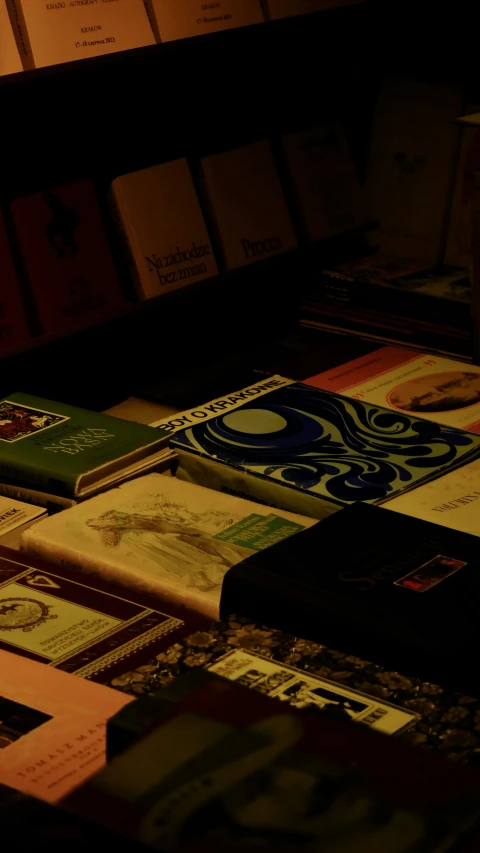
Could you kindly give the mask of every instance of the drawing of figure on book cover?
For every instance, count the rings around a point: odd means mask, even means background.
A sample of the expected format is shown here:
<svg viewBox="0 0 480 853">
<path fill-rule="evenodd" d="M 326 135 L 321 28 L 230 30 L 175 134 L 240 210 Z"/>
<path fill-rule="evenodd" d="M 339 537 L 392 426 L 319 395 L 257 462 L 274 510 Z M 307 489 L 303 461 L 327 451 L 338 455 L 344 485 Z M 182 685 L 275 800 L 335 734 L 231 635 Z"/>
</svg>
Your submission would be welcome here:
<svg viewBox="0 0 480 853">
<path fill-rule="evenodd" d="M 131 555 L 141 561 L 152 560 L 184 582 L 185 586 L 194 587 L 202 591 L 212 590 L 221 585 L 225 573 L 231 566 L 251 555 L 251 550 L 242 546 L 213 539 L 210 533 L 201 528 L 207 526 L 227 528 L 233 521 L 228 514 L 217 511 L 200 513 L 191 512 L 188 508 L 165 501 L 161 503 L 158 495 L 155 503 L 150 507 L 150 513 L 110 510 L 86 521 L 87 526 L 97 531 L 104 546 L 115 548 L 122 542 L 129 546 Z"/>
</svg>

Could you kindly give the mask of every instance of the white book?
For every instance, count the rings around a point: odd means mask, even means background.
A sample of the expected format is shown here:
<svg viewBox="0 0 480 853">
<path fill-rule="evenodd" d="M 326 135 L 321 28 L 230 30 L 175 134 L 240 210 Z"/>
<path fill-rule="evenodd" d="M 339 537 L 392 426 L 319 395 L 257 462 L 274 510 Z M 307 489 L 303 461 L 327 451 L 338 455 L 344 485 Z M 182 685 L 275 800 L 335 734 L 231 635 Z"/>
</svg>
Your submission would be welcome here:
<svg viewBox="0 0 480 853">
<path fill-rule="evenodd" d="M 146 0 L 147 7 L 157 39 L 164 42 L 264 22 L 264 17 L 259 0 L 212 0 L 208 2 L 201 0 Z"/>
<path fill-rule="evenodd" d="M 36 0 L 7 0 L 15 35 L 24 67 L 30 68 L 47 66 L 153 44 L 155 40 L 143 0 L 55 0 L 51 2 Z"/>
<path fill-rule="evenodd" d="M 43 517 L 47 517 L 47 509 L 0 495 L 0 546 L 15 548 L 19 547 L 21 533 L 26 530 L 29 525 Z"/>
<path fill-rule="evenodd" d="M 23 68 L 13 32 L 6 5 L 5 0 L 0 0 L 0 75 L 15 73 L 21 71 Z"/>
<path fill-rule="evenodd" d="M 115 217 L 123 238 L 133 278 L 140 296 L 145 299 L 175 290 L 215 275 L 218 270 L 207 230 L 187 161 L 183 158 L 120 176 L 112 182 L 110 197 Z"/>
<path fill-rule="evenodd" d="M 198 611 L 214 619 L 219 619 L 222 582 L 228 569 L 254 553 L 316 523 L 314 519 L 266 506 L 159 474 L 149 474 L 48 518 L 29 528 L 22 538 L 23 548 L 53 562 L 71 564 L 83 571 L 96 573 L 132 588 L 142 589 L 157 594 L 163 599 Z"/>
</svg>

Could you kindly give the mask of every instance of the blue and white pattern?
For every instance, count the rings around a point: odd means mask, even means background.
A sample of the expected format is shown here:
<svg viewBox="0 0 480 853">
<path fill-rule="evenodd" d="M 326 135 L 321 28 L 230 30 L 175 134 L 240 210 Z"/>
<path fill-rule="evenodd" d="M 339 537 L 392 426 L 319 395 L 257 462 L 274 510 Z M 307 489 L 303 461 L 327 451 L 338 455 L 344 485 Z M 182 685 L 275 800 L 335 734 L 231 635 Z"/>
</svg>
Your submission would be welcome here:
<svg viewBox="0 0 480 853">
<path fill-rule="evenodd" d="M 310 492 L 342 504 L 364 501 L 372 502 L 385 499 L 423 479 L 437 476 L 480 455 L 480 436 L 344 397 L 299 383 L 274 390 L 258 400 L 251 400 L 239 408 L 176 434 L 171 443 L 175 446 L 281 482 L 288 486 Z"/>
</svg>

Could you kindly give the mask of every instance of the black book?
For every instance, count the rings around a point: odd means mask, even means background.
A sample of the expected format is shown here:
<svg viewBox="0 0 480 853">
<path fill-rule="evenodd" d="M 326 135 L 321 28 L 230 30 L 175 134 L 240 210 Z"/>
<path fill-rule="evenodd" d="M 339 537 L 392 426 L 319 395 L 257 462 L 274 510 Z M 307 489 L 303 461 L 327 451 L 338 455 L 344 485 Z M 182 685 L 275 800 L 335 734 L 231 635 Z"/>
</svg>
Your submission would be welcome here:
<svg viewBox="0 0 480 853">
<path fill-rule="evenodd" d="M 299 636 L 362 655 L 373 661 L 427 680 L 440 682 L 474 695 L 480 694 L 480 679 L 475 662 L 480 648 L 480 538 L 368 504 L 357 503 L 343 509 L 308 529 L 248 558 L 228 571 L 222 584 L 221 619 L 235 612 Z"/>
</svg>

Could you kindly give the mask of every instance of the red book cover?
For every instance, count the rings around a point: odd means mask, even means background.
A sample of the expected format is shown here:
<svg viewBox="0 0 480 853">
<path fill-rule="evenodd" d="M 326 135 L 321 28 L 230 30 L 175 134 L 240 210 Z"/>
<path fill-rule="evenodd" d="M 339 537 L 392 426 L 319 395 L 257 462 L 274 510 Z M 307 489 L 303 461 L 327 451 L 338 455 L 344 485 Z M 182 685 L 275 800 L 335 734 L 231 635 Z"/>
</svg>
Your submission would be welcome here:
<svg viewBox="0 0 480 853">
<path fill-rule="evenodd" d="M 44 333 L 70 332 L 110 317 L 125 305 L 104 227 L 93 184 L 88 178 L 18 199 L 12 203 L 11 209 L 20 246 L 40 317 Z"/>
<path fill-rule="evenodd" d="M 14 267 L 2 214 L 0 212 L 0 351 L 7 350 L 30 339 L 29 333 L 17 278 Z"/>
</svg>

